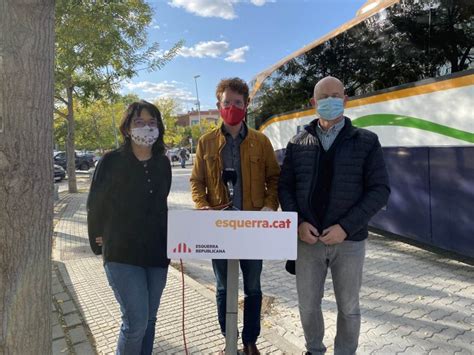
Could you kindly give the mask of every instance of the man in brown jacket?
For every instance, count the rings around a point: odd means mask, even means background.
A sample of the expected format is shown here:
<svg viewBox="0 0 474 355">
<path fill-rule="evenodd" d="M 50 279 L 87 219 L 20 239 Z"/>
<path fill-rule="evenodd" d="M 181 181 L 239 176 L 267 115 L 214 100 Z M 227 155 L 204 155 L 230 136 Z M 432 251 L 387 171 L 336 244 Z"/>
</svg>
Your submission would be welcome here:
<svg viewBox="0 0 474 355">
<path fill-rule="evenodd" d="M 261 133 L 248 127 L 244 121 L 248 104 L 249 90 L 247 84 L 239 78 L 223 79 L 216 88 L 217 105 L 223 122 L 219 127 L 202 136 L 198 143 L 195 162 L 190 180 L 193 200 L 199 209 L 207 209 L 220 208 L 230 202 L 222 176 L 224 170 L 234 170 L 237 177 L 234 187 L 233 206 L 240 210 L 257 211 L 275 211 L 278 207 L 277 188 L 280 169 L 275 157 L 273 148 L 268 138 Z M 242 270 L 245 296 L 244 305 L 244 325 L 242 333 L 245 354 L 260 354 L 255 344 L 260 333 L 260 322 L 262 295 L 260 283 L 260 277 L 262 269 L 262 260 L 240 260 L 240 266 Z M 225 336 L 227 260 L 213 260 L 212 264 L 216 279 L 216 296 L 219 322 L 222 332 Z"/>
</svg>

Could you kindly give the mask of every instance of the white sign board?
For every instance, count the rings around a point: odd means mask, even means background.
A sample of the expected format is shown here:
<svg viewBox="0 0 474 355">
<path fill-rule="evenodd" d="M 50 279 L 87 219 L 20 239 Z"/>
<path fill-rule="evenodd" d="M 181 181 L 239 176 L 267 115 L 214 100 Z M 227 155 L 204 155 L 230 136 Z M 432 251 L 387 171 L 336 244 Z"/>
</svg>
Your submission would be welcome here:
<svg viewBox="0 0 474 355">
<path fill-rule="evenodd" d="M 210 211 L 194 210 L 190 211 L 176 210 L 169 210 L 168 215 L 168 258 L 173 259 L 264 259 L 269 260 L 296 259 L 297 253 L 297 214 L 293 212 L 272 212 L 264 211 L 260 212 L 244 211 Z"/>
</svg>

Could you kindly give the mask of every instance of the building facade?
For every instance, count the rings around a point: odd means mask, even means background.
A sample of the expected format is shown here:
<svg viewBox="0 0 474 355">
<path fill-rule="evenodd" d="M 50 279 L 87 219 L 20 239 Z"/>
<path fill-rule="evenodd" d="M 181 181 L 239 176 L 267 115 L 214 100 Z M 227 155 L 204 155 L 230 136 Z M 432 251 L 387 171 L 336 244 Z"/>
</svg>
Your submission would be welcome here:
<svg viewBox="0 0 474 355">
<path fill-rule="evenodd" d="M 190 126 L 199 125 L 199 112 L 194 110 L 184 114 L 178 115 L 177 120 L 177 125 L 179 126 L 186 127 Z M 220 114 L 219 116 L 219 112 L 216 108 L 215 110 L 211 110 L 201 111 L 200 114 L 201 120 L 215 123 L 219 120 Z"/>
</svg>

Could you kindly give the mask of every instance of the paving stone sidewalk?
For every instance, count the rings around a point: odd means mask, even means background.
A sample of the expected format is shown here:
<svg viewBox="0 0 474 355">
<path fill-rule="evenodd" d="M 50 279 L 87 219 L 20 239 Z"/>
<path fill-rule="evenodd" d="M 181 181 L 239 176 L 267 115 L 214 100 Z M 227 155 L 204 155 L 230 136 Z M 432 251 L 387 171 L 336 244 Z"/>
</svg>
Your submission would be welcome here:
<svg viewBox="0 0 474 355">
<path fill-rule="evenodd" d="M 114 353 L 120 325 L 120 310 L 106 279 L 101 257 L 95 256 L 90 251 L 87 236 L 86 211 L 85 207 L 87 192 L 72 195 L 62 191 L 61 197 L 65 207 L 55 227 L 55 258 L 58 264 L 59 276 L 65 281 L 60 284 L 56 283 L 57 291 L 61 290 L 61 285 L 67 286 L 67 293 L 77 306 L 75 310 L 65 316 L 66 327 L 90 329 L 91 337 L 88 342 L 95 348 L 91 350 L 87 349 L 88 353 L 110 354 Z M 188 352 L 204 354 L 215 353 L 223 349 L 225 343 L 218 326 L 214 293 L 185 275 L 185 324 Z M 182 330 L 182 289 L 181 274 L 175 268 L 170 267 L 166 286 L 159 309 L 154 353 L 179 354 L 184 353 Z M 278 335 L 276 331 L 264 327 L 258 345 L 263 353 L 297 353 L 301 351 L 296 346 Z M 56 348 L 66 353 L 82 354 L 81 349 L 77 350 L 71 345 L 67 337 L 56 339 Z M 170 208 L 179 208 L 183 206 L 170 200 Z M 64 304 L 70 300 L 65 298 Z"/>
<path fill-rule="evenodd" d="M 474 267 L 453 259 L 447 254 L 436 254 L 405 243 L 372 233 L 368 242 L 363 285 L 361 293 L 362 325 L 358 354 L 474 354 Z M 87 238 L 85 204 L 86 192 L 72 195 L 62 192 L 61 197 L 68 202 L 62 217 L 56 227 L 55 249 L 61 276 L 78 308 L 77 312 L 87 335 L 89 327 L 92 337 L 87 338 L 99 354 L 112 353 L 115 347 L 120 319 L 118 306 L 107 283 L 100 258 L 90 254 Z M 304 339 L 298 314 L 295 278 L 284 271 L 284 261 L 265 261 L 262 282 L 265 301 L 263 320 L 263 335 L 260 345 L 266 354 L 270 352 L 296 354 L 304 351 Z M 214 276 L 209 262 L 185 262 L 186 281 L 187 323 L 188 348 L 195 353 L 210 353 L 219 351 L 224 343 L 218 329 L 214 297 Z M 180 312 L 181 308 L 181 276 L 177 270 L 171 268 L 159 312 L 155 348 L 156 353 L 183 353 Z M 193 208 L 189 190 L 190 169 L 175 168 L 173 172 L 173 185 L 169 200 L 170 209 Z M 328 272 L 323 305 L 326 324 L 325 342 L 330 354 L 333 350 L 332 345 L 336 327 L 336 304 L 332 287 L 331 276 Z"/>
<path fill-rule="evenodd" d="M 372 233 L 368 240 L 361 297 L 362 323 L 358 354 L 474 354 L 474 266 L 452 259 L 452 255 L 435 253 L 386 237 Z M 285 272 L 283 261 L 265 261 L 262 276 L 262 289 L 269 306 L 263 318 L 263 324 L 303 350 L 305 344 L 298 311 L 295 277 Z M 328 353 L 332 353 L 336 328 L 337 308 L 333 290 L 330 271 L 325 286 L 325 292 L 322 306 L 325 319 L 325 343 L 328 348 Z M 214 279 L 210 262 L 204 261 L 186 262 L 187 274 L 204 286 L 214 291 Z M 189 190 L 189 173 L 181 172 L 179 176 L 174 176 L 173 190 L 180 194 L 172 196 L 173 202 L 192 209 L 192 203 Z"/>
<path fill-rule="evenodd" d="M 58 254 L 59 250 L 55 244 L 58 242 L 56 231 L 53 235 L 52 287 L 52 312 L 51 316 L 52 328 L 52 351 L 54 355 L 59 354 L 74 354 L 83 355 L 96 354 L 94 343 L 94 339 L 90 330 L 82 315 L 80 306 L 72 295 L 73 288 Z M 63 192 L 67 189 L 66 182 L 60 184 L 56 184 L 57 189 L 62 191 L 61 199 L 55 201 L 54 212 L 54 226 L 58 225 L 73 196 Z M 77 179 L 78 187 L 84 191 L 88 190 L 89 182 L 89 175 L 79 175 Z"/>
</svg>

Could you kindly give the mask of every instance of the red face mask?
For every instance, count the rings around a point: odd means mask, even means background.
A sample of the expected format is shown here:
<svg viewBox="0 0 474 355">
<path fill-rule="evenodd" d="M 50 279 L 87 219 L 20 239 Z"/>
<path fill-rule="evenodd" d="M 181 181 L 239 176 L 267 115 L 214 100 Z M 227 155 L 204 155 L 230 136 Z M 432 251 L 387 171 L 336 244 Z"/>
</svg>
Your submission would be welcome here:
<svg viewBox="0 0 474 355">
<path fill-rule="evenodd" d="M 233 126 L 238 125 L 243 120 L 245 116 L 246 110 L 244 109 L 239 108 L 233 105 L 230 106 L 225 108 L 221 108 L 219 111 L 221 116 L 226 124 Z"/>
</svg>

